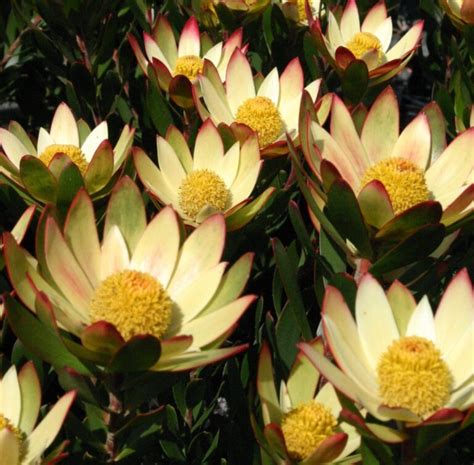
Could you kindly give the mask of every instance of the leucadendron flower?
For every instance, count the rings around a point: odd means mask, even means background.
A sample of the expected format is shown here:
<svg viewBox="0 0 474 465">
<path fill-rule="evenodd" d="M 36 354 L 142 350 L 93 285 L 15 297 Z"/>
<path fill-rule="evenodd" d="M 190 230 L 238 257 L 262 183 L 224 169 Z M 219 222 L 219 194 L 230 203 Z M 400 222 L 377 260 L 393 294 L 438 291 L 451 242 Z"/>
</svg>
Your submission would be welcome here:
<svg viewBox="0 0 474 465">
<path fill-rule="evenodd" d="M 193 83 L 196 83 L 198 75 L 203 71 L 204 60 L 209 60 L 217 69 L 222 79 L 224 79 L 230 58 L 235 49 L 242 47 L 242 29 L 237 29 L 226 41 L 212 45 L 209 38 L 205 38 L 200 35 L 198 23 L 195 17 L 190 17 L 184 27 L 177 43 L 171 26 L 166 17 L 159 15 L 150 35 L 144 31 L 143 36 L 146 58 L 142 52 L 137 41 L 132 35 L 128 36 L 132 48 L 143 71 L 147 76 L 150 63 L 157 74 L 159 84 L 165 91 L 169 91 L 173 80 L 177 76 L 183 76 Z"/>
<path fill-rule="evenodd" d="M 407 288 L 396 280 L 385 294 L 381 285 L 369 274 L 362 277 L 356 294 L 354 319 L 341 293 L 334 287 L 327 288 L 323 304 L 322 319 L 325 338 L 339 368 L 308 344 L 304 343 L 298 345 L 320 372 L 338 390 L 364 407 L 371 415 L 384 422 L 395 420 L 406 426 L 456 422 L 462 420 L 465 411 L 474 405 L 474 368 L 472 362 L 474 334 L 474 300 L 473 285 L 465 268 L 456 275 L 447 288 L 434 316 L 426 295 L 417 303 Z"/>
<path fill-rule="evenodd" d="M 466 25 L 474 25 L 474 0 L 439 0 L 440 5 L 441 5 L 451 19 L 454 24 L 460 29 Z"/>
<path fill-rule="evenodd" d="M 302 25 L 308 25 L 308 19 L 306 9 L 306 2 L 308 2 L 309 10 L 310 8 L 311 19 L 314 17 L 318 17 L 321 7 L 321 0 L 282 0 L 280 3 L 283 12 L 285 16 L 293 21 Z"/>
<path fill-rule="evenodd" d="M 317 42 L 318 48 L 336 70 L 341 73 L 355 60 L 362 60 L 367 66 L 369 78 L 369 85 L 374 85 L 387 80 L 399 73 L 407 64 L 413 55 L 420 41 L 423 28 L 423 21 L 419 21 L 413 25 L 399 41 L 392 45 L 392 19 L 388 17 L 385 2 L 381 0 L 370 9 L 361 26 L 358 7 L 356 0 L 348 0 L 339 22 L 331 11 L 328 12 L 328 27 L 325 35 L 318 20 L 312 24 L 312 32 Z"/>
<path fill-rule="evenodd" d="M 429 201 L 439 202 L 443 210 L 441 221 L 446 225 L 451 225 L 473 211 L 474 201 L 473 171 L 474 167 L 474 127 L 459 134 L 447 147 L 445 133 L 438 134 L 436 147 L 428 114 L 422 111 L 400 132 L 398 103 L 393 90 L 389 87 L 379 95 L 366 116 L 359 135 L 348 109 L 337 96 L 332 100 L 330 133 L 315 122 L 306 122 L 310 127 L 312 143 L 303 147 L 308 163 L 316 176 L 322 180 L 322 162 L 329 166 L 349 185 L 357 196 L 362 213 L 368 224 L 379 229 L 401 215 L 407 215 L 410 209 Z"/>
<path fill-rule="evenodd" d="M 254 217 L 274 192 L 274 188 L 269 188 L 251 202 L 250 196 L 255 187 L 262 164 L 257 138 L 252 134 L 244 143 L 235 142 L 226 152 L 218 131 L 211 120 L 207 120 L 199 129 L 192 156 L 184 136 L 174 127 L 170 127 L 165 138 L 157 136 L 158 168 L 141 149 L 134 149 L 134 161 L 140 179 L 149 192 L 163 204 L 172 206 L 186 223 L 195 226 L 201 223 L 212 214 L 219 212 L 224 214 L 229 230 L 244 226 Z"/>
<path fill-rule="evenodd" d="M 17 245 L 11 235 L 5 234 L 4 248 L 8 272 L 12 283 L 20 299 L 34 313 L 37 309 L 38 299 L 51 306 L 50 314 L 54 314 L 60 327 L 79 338 L 84 346 L 106 365 L 123 346 L 145 336 L 150 336 L 160 341 L 161 355 L 158 361 L 148 368 L 155 370 L 182 370 L 197 367 L 232 355 L 244 349 L 246 345 L 218 349 L 235 327 L 239 319 L 255 298 L 252 294 L 239 297 L 248 278 L 252 264 L 252 254 L 245 254 L 226 272 L 227 263 L 222 261 L 226 231 L 224 216 L 217 214 L 209 217 L 185 239 L 182 225 L 175 211 L 170 207 L 165 207 L 148 224 L 141 195 L 137 187 L 128 177 L 123 177 L 114 188 L 105 217 L 104 230 L 100 241 L 91 200 L 84 190 L 79 192 L 72 203 L 62 231 L 53 217 L 45 213 L 38 228 L 37 249 L 37 260 Z M 9 315 L 16 309 L 7 308 Z M 22 328 L 15 328 L 18 335 Z"/>
<path fill-rule="evenodd" d="M 303 352 L 298 353 L 287 380 L 282 380 L 278 395 L 275 383 L 273 366 L 269 346 L 265 342 L 260 353 L 257 380 L 257 388 L 260 400 L 264 425 L 264 437 L 274 439 L 268 443 L 266 450 L 271 451 L 276 463 L 295 464 L 329 464 L 342 462 L 349 463 L 350 456 L 360 445 L 360 436 L 352 426 L 340 421 L 341 405 L 332 385 L 327 383 L 321 386 L 320 374 Z M 319 338 L 310 343 L 310 347 L 322 354 L 324 350 L 323 343 Z M 360 458 L 354 456 L 354 463 Z"/>
<path fill-rule="evenodd" d="M 36 146 L 30 139 L 24 129 L 16 122 L 11 122 L 8 130 L 0 127 L 0 145 L 3 151 L 0 155 L 0 175 L 4 176 L 7 182 L 11 183 L 35 202 L 46 203 L 55 203 L 62 189 L 66 187 L 64 183 L 71 183 L 71 176 L 78 176 L 88 192 L 95 197 L 104 195 L 110 191 L 114 176 L 123 165 L 133 141 L 134 130 L 125 125 L 114 149 L 108 139 L 108 124 L 104 121 L 92 130 L 82 120 L 76 121 L 71 110 L 65 103 L 61 103 L 56 110 L 51 125 L 50 131 L 40 128 Z"/>
<path fill-rule="evenodd" d="M 74 390 L 64 395 L 36 426 L 41 405 L 41 388 L 37 373 L 32 362 L 28 362 L 22 368 L 18 374 L 15 366 L 11 366 L 0 381 L 0 460 L 3 465 L 45 465 L 57 463 L 60 455 L 65 446 L 65 442 L 57 449 L 53 455 L 48 456 L 47 460 L 43 460 L 43 455 L 46 450 L 53 442 L 60 430 L 75 396 Z"/>
<path fill-rule="evenodd" d="M 319 92 L 320 80 L 315 80 L 304 88 L 304 74 L 300 63 L 297 58 L 291 61 L 280 77 L 276 67 L 269 73 L 257 88 L 252 72 L 250 64 L 241 50 L 236 49 L 231 57 L 227 71 L 225 84 L 214 73 L 204 74 L 199 77 L 204 105 L 200 101 L 199 97 L 195 92 L 195 104 L 203 120 L 210 117 L 216 126 L 223 123 L 238 131 L 256 132 L 261 150 L 263 155 L 272 156 L 284 154 L 288 152 L 286 140 L 286 133 L 294 140 L 298 137 L 298 119 L 303 90 L 308 91 L 314 103 Z"/>
</svg>

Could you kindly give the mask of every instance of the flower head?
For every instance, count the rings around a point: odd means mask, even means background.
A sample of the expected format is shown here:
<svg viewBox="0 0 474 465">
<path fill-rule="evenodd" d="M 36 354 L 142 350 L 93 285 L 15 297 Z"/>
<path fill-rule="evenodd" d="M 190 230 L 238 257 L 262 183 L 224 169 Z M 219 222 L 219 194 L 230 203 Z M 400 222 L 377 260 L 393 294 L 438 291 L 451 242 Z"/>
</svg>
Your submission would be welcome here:
<svg viewBox="0 0 474 465">
<path fill-rule="evenodd" d="M 306 9 L 306 0 L 282 0 L 280 3 L 285 16 L 298 23 L 303 25 L 307 25 L 308 21 Z M 319 16 L 321 5 L 321 0 L 308 0 L 308 4 L 310 9 L 311 14 L 311 18 Z"/>
<path fill-rule="evenodd" d="M 474 2 L 471 0 L 440 0 L 439 2 L 453 22 L 458 28 L 462 28 L 466 24 L 470 25 L 474 25 Z"/>
<path fill-rule="evenodd" d="M 360 282 L 356 298 L 354 319 L 340 292 L 332 287 L 328 287 L 323 304 L 323 328 L 330 349 L 342 372 L 320 354 L 302 343 L 301 348 L 329 381 L 338 389 L 362 405 L 374 416 L 383 421 L 396 420 L 411 424 L 440 421 L 457 421 L 463 416 L 459 414 L 473 405 L 474 374 L 471 357 L 474 334 L 474 303 L 472 283 L 465 268 L 451 282 L 445 292 L 434 316 L 426 295 L 417 304 L 408 290 L 396 280 L 387 293 L 370 274 L 366 274 Z"/>
<path fill-rule="evenodd" d="M 304 74 L 298 59 L 292 59 L 280 77 L 276 67 L 269 73 L 257 89 L 254 81 L 250 64 L 244 55 L 240 50 L 236 50 L 231 57 L 228 68 L 225 84 L 211 76 L 203 75 L 199 77 L 205 108 L 200 102 L 196 94 L 195 103 L 203 119 L 210 117 L 216 125 L 223 123 L 257 133 L 263 154 L 286 153 L 286 132 L 294 140 L 297 136 L 298 114 L 304 86 Z M 309 93 L 314 102 L 318 93 L 320 81 L 315 80 L 305 88 Z"/>
<path fill-rule="evenodd" d="M 242 144 L 236 142 L 225 152 L 223 142 L 214 124 L 208 119 L 199 130 L 192 157 L 183 135 L 175 128 L 170 128 L 166 138 L 158 137 L 157 142 L 158 159 L 160 168 L 158 169 L 141 150 L 135 150 L 134 155 L 136 169 L 145 187 L 165 205 L 170 204 L 187 223 L 195 226 L 203 221 L 209 216 L 217 212 L 224 213 L 230 225 L 237 219 L 242 208 L 250 201 L 249 197 L 255 187 L 261 166 L 259 147 L 255 136 L 251 136 Z M 267 190 L 253 202 L 264 203 L 274 190 Z M 253 215 L 248 215 L 245 222 L 250 221 Z M 236 221 L 241 226 L 246 223 Z M 258 207 L 253 213 L 258 213 Z"/>
<path fill-rule="evenodd" d="M 359 136 L 348 110 L 339 98 L 335 97 L 333 101 L 330 133 L 316 123 L 309 123 L 317 154 L 305 150 L 308 162 L 316 175 L 321 178 L 321 164 L 323 160 L 330 163 L 358 196 L 359 202 L 369 224 L 379 228 L 396 216 L 425 201 L 436 200 L 443 208 L 443 223 L 451 224 L 472 211 L 474 198 L 472 175 L 474 168 L 474 128 L 461 133 L 449 146 L 443 145 L 437 154 L 433 150 L 431 128 L 427 114 L 421 112 L 400 134 L 399 125 L 399 107 L 394 92 L 388 87 L 377 99 L 367 114 Z M 368 205 L 376 199 L 379 209 L 375 214 Z M 440 134 L 444 141 L 446 135 Z"/>
<path fill-rule="evenodd" d="M 11 366 L 0 381 L 0 448 L 0 454 L 3 463 L 10 465 L 33 465 L 40 463 L 43 453 L 51 444 L 59 432 L 75 396 L 75 392 L 69 392 L 60 399 L 41 421 L 38 425 L 36 425 L 41 405 L 41 388 L 37 373 L 32 362 L 28 362 L 22 368 L 18 374 L 15 366 Z"/>
<path fill-rule="evenodd" d="M 331 463 L 345 458 L 357 449 L 360 443 L 360 438 L 353 427 L 338 420 L 342 407 L 334 389 L 329 383 L 320 387 L 320 374 L 304 353 L 299 352 L 286 381 L 281 381 L 279 396 L 277 394 L 270 351 L 268 345 L 264 344 L 260 353 L 257 383 L 257 387 L 262 407 L 265 430 L 272 430 L 281 443 L 280 451 L 284 449 L 288 463 L 297 463 L 308 460 L 312 463 Z M 321 339 L 316 339 L 309 345 L 321 354 L 324 350 Z"/>
<path fill-rule="evenodd" d="M 328 11 L 328 28 L 326 34 L 323 34 L 319 22 L 313 24 L 312 31 L 322 52 L 337 70 L 342 71 L 352 62 L 357 59 L 364 61 L 368 68 L 370 85 L 374 85 L 389 79 L 394 76 L 404 68 L 412 56 L 420 40 L 424 22 L 417 22 L 395 45 L 391 46 L 392 38 L 392 19 L 387 16 L 387 11 L 384 0 L 379 1 L 369 11 L 361 26 L 356 0 L 348 0 L 339 23 L 332 12 Z"/>
<path fill-rule="evenodd" d="M 42 202 L 55 202 L 56 198 L 57 183 L 64 168 L 72 163 L 77 167 L 83 178 L 85 186 L 90 194 L 95 194 L 101 191 L 108 183 L 124 162 L 133 141 L 134 130 L 125 126 L 114 149 L 108 140 L 108 127 L 105 121 L 92 130 L 82 121 L 77 123 L 71 110 L 65 103 L 61 103 L 55 111 L 49 133 L 45 128 L 40 128 L 38 139 L 36 147 L 31 141 L 24 130 L 16 123 L 12 122 L 8 130 L 0 128 L 0 141 L 4 154 L 0 154 L 3 162 L 0 167 L 0 172 L 6 175 L 9 181 L 26 190 L 29 195 Z M 28 176 L 32 166 L 35 168 L 35 177 Z M 43 191 L 41 181 L 45 185 L 49 185 L 51 189 Z"/>
<path fill-rule="evenodd" d="M 204 41 L 201 37 L 196 17 L 190 17 L 183 29 L 177 44 L 171 25 L 165 17 L 159 15 L 151 35 L 145 32 L 143 34 L 146 57 L 142 53 L 136 40 L 133 36 L 129 36 L 130 43 L 145 74 L 148 74 L 148 65 L 152 64 L 156 70 L 160 84 L 164 90 L 168 91 L 171 80 L 178 75 L 184 76 L 194 83 L 202 72 L 204 60 L 210 61 L 217 69 L 220 76 L 224 79 L 230 58 L 235 49 L 242 47 L 242 29 L 237 29 L 224 43 L 220 42 L 210 47 L 206 47 L 208 40 Z"/>
<path fill-rule="evenodd" d="M 222 215 L 212 215 L 183 241 L 182 227 L 173 208 L 163 208 L 147 225 L 144 206 L 139 191 L 129 178 L 122 178 L 111 196 L 105 220 L 103 239 L 99 240 L 91 200 L 84 191 L 80 191 L 71 205 L 63 232 L 52 217 L 43 216 L 44 236 L 40 238 L 41 258 L 41 272 L 36 260 L 21 249 L 8 234 L 5 239 L 5 248 L 11 280 L 23 302 L 33 311 L 40 292 L 47 297 L 60 326 L 80 338 L 88 349 L 102 351 L 110 342 L 109 352 L 113 353 L 129 340 L 145 334 L 153 336 L 161 341 L 162 355 L 154 369 L 186 369 L 228 356 L 244 348 L 214 349 L 233 328 L 235 324 L 254 299 L 251 295 L 239 297 L 250 271 L 252 257 L 248 253 L 226 272 L 226 263 L 221 261 L 225 237 L 225 223 Z M 100 334 L 100 348 L 96 347 L 96 334 Z"/>
</svg>

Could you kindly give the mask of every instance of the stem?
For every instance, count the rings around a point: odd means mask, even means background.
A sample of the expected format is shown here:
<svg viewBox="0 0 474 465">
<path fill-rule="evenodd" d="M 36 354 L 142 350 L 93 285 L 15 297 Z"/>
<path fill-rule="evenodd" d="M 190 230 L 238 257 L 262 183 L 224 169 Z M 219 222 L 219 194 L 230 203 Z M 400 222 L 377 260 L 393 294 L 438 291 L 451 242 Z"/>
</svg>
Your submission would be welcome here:
<svg viewBox="0 0 474 465">
<path fill-rule="evenodd" d="M 121 401 L 111 392 L 109 392 L 109 404 L 108 411 L 111 412 L 106 414 L 105 422 L 107 426 L 107 434 L 105 446 L 105 450 L 109 457 L 106 463 L 114 463 L 117 452 L 116 448 L 117 450 L 115 439 L 115 432 L 119 426 L 118 421 L 121 416 L 123 410 Z"/>
<path fill-rule="evenodd" d="M 413 435 L 408 432 L 408 439 L 401 443 L 401 460 L 400 465 L 416 465 L 416 439 Z M 398 429 L 402 431 L 407 432 L 407 430 L 402 422 L 397 422 Z"/>
</svg>

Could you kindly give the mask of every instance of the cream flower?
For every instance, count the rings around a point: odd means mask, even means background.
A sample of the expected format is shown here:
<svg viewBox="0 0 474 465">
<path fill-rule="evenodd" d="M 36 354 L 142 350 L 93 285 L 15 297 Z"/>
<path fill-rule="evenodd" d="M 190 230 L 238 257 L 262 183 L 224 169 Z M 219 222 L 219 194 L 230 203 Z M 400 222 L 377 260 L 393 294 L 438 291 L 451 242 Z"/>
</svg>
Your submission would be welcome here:
<svg viewBox="0 0 474 465">
<path fill-rule="evenodd" d="M 286 16 L 291 19 L 298 23 L 306 25 L 308 24 L 308 21 L 306 11 L 306 0 L 281 0 L 281 6 L 283 11 Z M 321 6 L 321 0 L 308 0 L 309 5 L 312 17 L 316 17 L 319 15 Z"/>
<path fill-rule="evenodd" d="M 261 349 L 258 368 L 257 388 L 262 408 L 262 414 L 267 438 L 270 434 L 280 443 L 277 449 L 269 443 L 268 448 L 273 452 L 284 451 L 286 463 L 336 463 L 346 458 L 360 446 L 360 437 L 353 427 L 339 420 L 342 407 L 333 387 L 327 383 L 320 388 L 320 374 L 304 353 L 299 352 L 291 369 L 288 379 L 280 384 L 279 396 L 277 395 L 269 346 L 265 343 Z M 322 354 L 324 349 L 321 339 L 317 339 L 310 343 L 310 347 Z"/>
<path fill-rule="evenodd" d="M 117 349 L 135 336 L 150 334 L 162 342 L 162 355 L 154 369 L 185 369 L 207 363 L 235 353 L 245 347 L 211 350 L 212 345 L 219 345 L 254 299 L 251 295 L 238 298 L 249 275 L 252 259 L 247 253 L 225 274 L 226 263 L 221 261 L 225 237 L 225 223 L 222 215 L 210 216 L 186 240 L 182 241 L 182 228 L 172 207 L 163 208 L 147 225 L 141 195 L 130 179 L 125 177 L 117 185 L 111 197 L 106 215 L 103 239 L 99 241 L 91 200 L 83 190 L 77 195 L 70 208 L 63 233 L 52 216 L 44 219 L 44 236 L 40 240 L 44 255 L 41 259 L 41 268 L 36 260 L 18 246 L 11 236 L 7 236 L 4 247 L 7 265 L 12 283 L 23 302 L 34 312 L 37 292 L 43 292 L 51 303 L 58 322 L 63 328 L 80 338 L 89 349 L 102 351 L 109 343 Z M 102 342 L 99 348 L 95 347 L 97 339 L 88 335 L 98 333 Z"/>
<path fill-rule="evenodd" d="M 460 28 L 467 24 L 474 25 L 474 0 L 439 0 L 441 5 L 447 13 L 452 20 L 455 25 Z"/>
<path fill-rule="evenodd" d="M 387 10 L 384 2 L 378 2 L 371 8 L 361 26 L 356 0 L 348 0 L 339 23 L 332 12 L 328 11 L 328 26 L 326 34 L 322 33 L 319 22 L 314 23 L 312 29 L 320 49 L 338 70 L 343 70 L 355 59 L 363 60 L 368 68 L 371 86 L 391 78 L 404 68 L 412 56 L 421 38 L 423 27 L 423 21 L 417 22 L 396 44 L 391 46 L 392 40 L 392 19 L 387 16 Z"/>
<path fill-rule="evenodd" d="M 231 58 L 228 67 L 225 85 L 220 81 L 204 74 L 199 77 L 202 95 L 206 108 L 203 107 L 195 94 L 195 103 L 202 119 L 210 117 L 216 125 L 223 123 L 230 125 L 242 126 L 257 133 L 263 154 L 281 151 L 285 152 L 287 132 L 293 140 L 297 137 L 298 118 L 303 89 L 307 90 L 314 102 L 319 90 L 320 80 L 316 80 L 304 88 L 304 77 L 302 68 L 298 59 L 292 60 L 288 65 L 280 77 L 276 67 L 269 73 L 257 89 L 254 81 L 250 64 L 242 52 L 236 49 Z"/>
<path fill-rule="evenodd" d="M 348 109 L 338 97 L 334 97 L 331 115 L 331 129 L 330 133 L 316 123 L 309 123 L 317 152 L 312 154 L 305 150 L 307 159 L 315 174 L 321 177 L 320 164 L 323 159 L 329 161 L 358 196 L 364 213 L 369 209 L 364 207 L 367 200 L 379 199 L 377 205 L 385 205 L 385 209 L 375 212 L 368 211 L 367 222 L 379 228 L 393 217 L 422 202 L 432 200 L 440 202 L 443 208 L 443 223 L 450 225 L 473 210 L 474 202 L 474 188 L 472 181 L 474 166 L 474 127 L 466 130 L 447 146 L 443 148 L 435 161 L 432 156 L 432 140 L 430 124 L 426 114 L 420 113 L 400 134 L 399 125 L 399 110 L 396 97 L 391 88 L 387 88 L 376 100 L 365 118 L 360 137 L 355 127 Z"/>
<path fill-rule="evenodd" d="M 134 151 L 134 161 L 139 176 L 145 187 L 165 205 L 171 205 L 187 223 L 196 226 L 213 213 L 222 212 L 227 217 L 235 218 L 241 208 L 249 202 L 249 198 L 256 184 L 262 163 L 258 143 L 255 136 L 251 136 L 241 145 L 237 141 L 224 154 L 224 147 L 221 137 L 211 120 L 207 120 L 199 130 L 192 157 L 183 135 L 175 128 L 170 128 L 166 138 L 157 137 L 157 147 L 159 170 L 140 148 Z M 273 190 L 266 191 L 260 201 L 265 201 Z M 253 216 L 248 216 L 246 221 L 250 221 Z"/>
<path fill-rule="evenodd" d="M 242 29 L 237 29 L 224 43 L 220 42 L 205 51 L 205 43 L 201 38 L 196 18 L 190 17 L 182 31 L 177 44 L 170 24 L 164 16 L 159 16 L 151 35 L 143 33 L 146 57 L 144 57 L 135 38 L 129 35 L 129 41 L 145 74 L 148 73 L 148 65 L 152 64 L 157 70 L 160 84 L 166 91 L 173 76 L 184 75 L 192 82 L 196 82 L 196 78 L 202 71 L 204 60 L 210 61 L 217 69 L 220 76 L 224 79 L 230 58 L 235 49 L 242 47 Z"/>
<path fill-rule="evenodd" d="M 18 375 L 15 366 L 11 366 L 0 381 L 0 455 L 2 463 L 10 465 L 40 465 L 43 453 L 51 444 L 59 432 L 69 409 L 75 397 L 75 392 L 69 392 L 62 397 L 47 414 L 35 428 L 41 405 L 41 388 L 37 374 L 32 362 L 29 362 L 22 367 Z"/>
<path fill-rule="evenodd" d="M 8 130 L 0 128 L 0 141 L 4 154 L 0 153 L 0 173 L 4 174 L 14 184 L 26 189 L 30 195 L 43 202 L 54 201 L 55 196 L 54 192 L 41 192 L 42 186 L 51 185 L 51 191 L 57 186 L 57 181 L 68 162 L 74 163 L 80 171 L 84 179 L 85 186 L 90 194 L 95 194 L 105 187 L 124 162 L 131 146 L 135 130 L 125 126 L 116 145 L 113 150 L 108 140 L 108 124 L 104 121 L 91 131 L 83 121 L 76 122 L 71 110 L 65 103 L 61 103 L 55 111 L 49 133 L 45 128 L 40 128 L 36 147 L 31 141 L 24 130 L 16 123 L 12 122 Z M 54 169 L 48 170 L 36 168 L 33 177 L 28 176 L 30 170 L 25 171 L 25 163 L 36 166 L 39 159 L 46 167 Z"/>
<path fill-rule="evenodd" d="M 360 282 L 355 303 L 355 321 L 339 290 L 329 286 L 324 299 L 322 316 L 324 333 L 331 351 L 340 368 L 336 368 L 329 360 L 306 344 L 299 345 L 322 374 L 339 390 L 362 405 L 374 416 L 383 421 L 396 420 L 414 425 L 422 422 L 457 421 L 463 418 L 461 412 L 474 405 L 474 367 L 472 358 L 474 337 L 474 303 L 473 288 L 467 270 L 463 269 L 451 282 L 445 292 L 434 317 L 426 295 L 416 304 L 410 292 L 398 282 L 393 283 L 386 295 L 383 289 L 370 274 L 365 275 Z"/>
</svg>

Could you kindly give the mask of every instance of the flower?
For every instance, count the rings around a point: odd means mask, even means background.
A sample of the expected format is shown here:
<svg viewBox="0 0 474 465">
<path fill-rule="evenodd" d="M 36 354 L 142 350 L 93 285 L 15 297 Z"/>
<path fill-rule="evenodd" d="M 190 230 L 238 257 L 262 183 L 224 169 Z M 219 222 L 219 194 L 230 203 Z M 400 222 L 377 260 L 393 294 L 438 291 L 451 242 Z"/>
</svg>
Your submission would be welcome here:
<svg viewBox="0 0 474 465">
<path fill-rule="evenodd" d="M 397 420 L 411 425 L 423 422 L 428 423 L 458 421 L 463 417 L 462 412 L 474 404 L 474 375 L 471 355 L 474 336 L 474 305 L 473 288 L 466 268 L 456 275 L 447 288 L 434 317 L 426 295 L 417 304 L 409 291 L 396 280 L 386 293 L 378 282 L 369 273 L 363 276 L 357 290 L 354 319 L 340 292 L 331 285 L 327 288 L 323 304 L 322 317 L 324 333 L 331 351 L 340 369 L 336 368 L 329 360 L 306 344 L 300 344 L 301 350 L 308 356 L 318 369 L 337 389 L 360 404 L 381 421 Z"/>
<path fill-rule="evenodd" d="M 0 381 L 0 397 L 2 401 L 0 405 L 0 453 L 3 463 L 10 465 L 35 465 L 40 463 L 43 453 L 51 444 L 59 432 L 75 396 L 74 391 L 69 392 L 56 402 L 54 406 L 35 428 L 41 405 L 41 388 L 37 373 L 32 362 L 28 362 L 22 368 L 18 374 L 15 366 L 11 366 Z M 57 454 L 53 463 L 58 461 Z M 65 443 L 57 453 L 64 448 Z"/>
<path fill-rule="evenodd" d="M 225 84 L 211 76 L 201 75 L 199 78 L 205 109 L 195 93 L 195 104 L 203 120 L 210 117 L 216 125 L 224 123 L 238 130 L 256 131 L 263 155 L 286 153 L 286 132 L 293 140 L 298 136 L 297 132 L 299 109 L 304 87 L 304 77 L 301 65 L 297 58 L 290 62 L 280 77 L 276 67 L 267 75 L 257 90 L 252 74 L 250 64 L 242 52 L 236 48 L 229 62 Z M 314 102 L 319 90 L 320 80 L 315 80 L 305 88 L 309 93 Z"/>
<path fill-rule="evenodd" d="M 65 103 L 61 103 L 56 110 L 52 120 L 50 132 L 41 127 L 36 148 L 21 126 L 14 122 L 10 123 L 9 130 L 0 128 L 0 141 L 4 154 L 0 153 L 0 173 L 4 174 L 10 182 L 26 191 L 29 195 L 42 202 L 55 202 L 58 182 L 64 169 L 73 164 L 78 168 L 83 178 L 85 186 L 90 194 L 98 194 L 109 182 L 122 165 L 132 144 L 134 134 L 134 130 L 125 126 L 114 149 L 113 150 L 108 139 L 108 127 L 105 121 L 92 130 L 82 121 L 76 122 L 71 110 Z M 42 184 L 52 188 L 42 190 Z"/>
<path fill-rule="evenodd" d="M 59 325 L 82 340 L 83 344 L 91 350 L 113 354 L 126 343 L 144 335 L 150 335 L 161 341 L 161 359 L 152 369 L 188 369 L 232 355 L 247 346 L 216 350 L 234 328 L 237 321 L 256 297 L 248 295 L 239 298 L 252 267 L 252 254 L 245 255 L 225 273 L 227 263 L 221 261 L 225 238 L 225 222 L 222 215 L 212 215 L 183 241 L 182 227 L 173 208 L 163 208 L 148 225 L 140 192 L 128 177 L 123 177 L 116 186 L 108 205 L 102 242 L 100 242 L 95 222 L 93 206 L 88 195 L 82 189 L 76 196 L 67 215 L 63 233 L 52 216 L 45 214 L 38 230 L 39 262 L 18 246 L 10 234 L 5 236 L 4 245 L 7 267 L 11 281 L 21 300 L 34 312 L 37 299 L 47 296 Z"/>
<path fill-rule="evenodd" d="M 224 6 L 230 10 L 244 13 L 247 15 L 254 16 L 259 14 L 263 12 L 270 4 L 272 0 L 214 0 L 215 5 L 220 5 Z"/>
<path fill-rule="evenodd" d="M 392 39 L 392 19 L 388 17 L 385 2 L 381 0 L 370 9 L 364 21 L 361 26 L 356 0 L 348 0 L 339 23 L 332 12 L 328 11 L 328 24 L 327 33 L 323 35 L 319 21 L 313 23 L 312 31 L 321 52 L 338 71 L 342 72 L 355 60 L 362 60 L 367 66 L 371 86 L 387 80 L 399 73 L 406 65 L 411 58 L 421 38 L 423 27 L 423 21 L 416 22 L 406 34 L 394 45 L 390 47 Z"/>
<path fill-rule="evenodd" d="M 262 414 L 268 438 L 271 431 L 280 444 L 279 451 L 283 450 L 288 463 L 299 463 L 308 459 L 308 463 L 330 463 L 344 459 L 360 446 L 360 437 L 351 425 L 338 421 L 342 408 L 332 384 L 325 384 L 320 388 L 320 374 L 303 352 L 299 352 L 286 381 L 281 381 L 279 396 L 277 394 L 269 345 L 264 343 L 260 353 L 258 369 L 257 388 L 262 407 Z M 308 345 L 322 354 L 325 350 L 319 337 Z M 270 442 L 269 449 L 273 449 Z"/>
<path fill-rule="evenodd" d="M 468 129 L 453 140 L 449 146 L 442 145 L 435 160 L 433 148 L 429 118 L 423 111 L 399 134 L 399 110 L 396 96 L 391 88 L 387 88 L 376 100 L 365 118 L 360 137 L 348 110 L 338 97 L 334 97 L 331 113 L 331 129 L 330 133 L 314 122 L 308 121 L 316 151 L 312 153 L 307 147 L 303 146 L 307 161 L 315 174 L 321 179 L 321 162 L 330 163 L 358 196 L 359 204 L 367 222 L 378 229 L 390 220 L 422 202 L 434 200 L 440 203 L 444 210 L 442 220 L 448 226 L 473 211 L 474 187 L 472 183 L 474 164 L 474 128 Z M 377 211 L 372 207 L 377 203 Z M 444 132 L 440 137 L 445 140 Z"/>
<path fill-rule="evenodd" d="M 243 144 L 235 143 L 224 153 L 224 145 L 219 133 L 211 120 L 207 120 L 198 132 L 192 157 L 183 135 L 174 127 L 170 128 L 166 138 L 157 137 L 157 150 L 160 169 L 156 167 L 141 149 L 134 150 L 134 161 L 139 176 L 145 187 L 165 205 L 171 204 L 186 223 L 195 226 L 217 211 L 224 213 L 229 223 L 236 223 L 239 227 L 250 221 L 260 208 L 254 208 L 252 214 L 246 216 L 245 220 L 238 220 L 239 212 L 250 201 L 249 197 L 255 187 L 262 163 L 257 139 L 255 135 L 250 136 Z M 262 206 L 273 192 L 274 188 L 269 188 L 252 203 Z"/>
<path fill-rule="evenodd" d="M 306 0 L 281 0 L 281 6 L 285 16 L 300 24 L 307 25 L 308 21 L 306 11 Z M 319 16 L 321 5 L 321 0 L 308 0 L 308 4 L 311 12 L 311 17 Z"/>
<path fill-rule="evenodd" d="M 440 4 L 446 12 L 453 22 L 458 28 L 462 28 L 466 24 L 470 25 L 474 25 L 474 0 L 440 0 Z"/>
<path fill-rule="evenodd" d="M 178 75 L 184 76 L 193 83 L 197 82 L 197 77 L 202 71 L 204 60 L 208 60 L 215 65 L 222 79 L 224 79 L 230 58 L 235 49 L 242 47 L 242 29 L 237 29 L 228 39 L 225 43 L 220 42 L 213 46 L 209 46 L 207 42 L 201 38 L 197 21 L 195 17 L 190 17 L 184 26 L 177 45 L 172 28 L 165 16 L 159 16 L 154 27 L 151 35 L 145 32 L 143 34 L 146 56 L 145 58 L 136 40 L 132 35 L 128 36 L 131 46 L 144 73 L 148 75 L 148 67 L 151 63 L 156 70 L 160 85 L 165 91 L 169 90 L 171 80 Z"/>
</svg>

